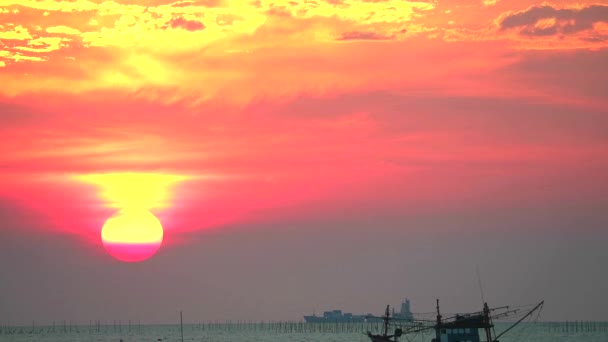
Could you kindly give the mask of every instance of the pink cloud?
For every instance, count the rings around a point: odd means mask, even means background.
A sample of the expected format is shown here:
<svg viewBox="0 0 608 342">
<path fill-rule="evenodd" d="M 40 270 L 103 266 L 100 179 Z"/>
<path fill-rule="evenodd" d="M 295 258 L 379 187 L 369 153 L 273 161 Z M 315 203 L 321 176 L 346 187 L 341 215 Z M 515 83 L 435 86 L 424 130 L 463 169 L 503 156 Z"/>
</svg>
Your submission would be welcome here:
<svg viewBox="0 0 608 342">
<path fill-rule="evenodd" d="M 175 17 L 170 20 L 167 24 L 172 28 L 179 28 L 184 29 L 188 31 L 199 31 L 205 29 L 205 25 L 201 22 L 196 20 L 188 20 L 182 17 Z"/>
<path fill-rule="evenodd" d="M 343 32 L 336 40 L 388 40 L 394 38 L 393 36 L 387 36 L 373 32 L 351 31 L 347 32 Z"/>
</svg>

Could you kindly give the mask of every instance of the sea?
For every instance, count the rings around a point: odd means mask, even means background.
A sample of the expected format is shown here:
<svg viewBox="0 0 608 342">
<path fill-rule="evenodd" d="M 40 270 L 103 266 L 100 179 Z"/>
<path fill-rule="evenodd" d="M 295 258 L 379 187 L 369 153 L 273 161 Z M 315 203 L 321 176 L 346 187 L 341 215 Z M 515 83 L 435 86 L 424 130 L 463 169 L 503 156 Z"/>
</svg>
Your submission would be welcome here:
<svg viewBox="0 0 608 342">
<path fill-rule="evenodd" d="M 3 327 L 0 333 L 0 341 L 15 342 L 121 342 L 205 341 L 210 342 L 283 342 L 287 341 L 300 342 L 368 342 L 369 338 L 363 332 L 370 326 L 342 325 L 322 325 L 312 328 L 303 323 L 268 324 L 254 324 L 182 325 L 163 325 L 99 326 L 95 325 L 83 326 L 11 327 Z M 522 323 L 499 338 L 499 342 L 554 342 L 558 341 L 569 342 L 608 342 L 608 322 L 536 322 L 534 323 Z M 431 342 L 434 336 L 433 330 L 425 333 L 407 334 L 398 339 L 402 342 Z M 511 324 L 501 323 L 496 326 L 496 335 L 507 328 Z"/>
</svg>

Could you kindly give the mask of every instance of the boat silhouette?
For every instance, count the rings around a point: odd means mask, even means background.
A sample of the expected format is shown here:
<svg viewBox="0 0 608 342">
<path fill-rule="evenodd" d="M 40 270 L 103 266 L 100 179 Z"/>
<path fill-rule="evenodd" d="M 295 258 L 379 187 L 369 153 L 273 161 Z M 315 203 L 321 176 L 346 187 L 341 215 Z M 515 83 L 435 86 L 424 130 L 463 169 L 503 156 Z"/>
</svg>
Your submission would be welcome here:
<svg viewBox="0 0 608 342">
<path fill-rule="evenodd" d="M 507 306 L 491 308 L 485 302 L 481 311 L 463 314 L 458 314 L 448 318 L 443 318 L 440 312 L 439 301 L 437 299 L 436 320 L 411 319 L 405 320 L 390 315 L 389 305 L 387 305 L 384 316 L 380 317 L 383 321 L 383 331 L 379 334 L 374 334 L 368 330 L 367 335 L 372 342 L 396 342 L 402 335 L 419 333 L 435 330 L 435 336 L 431 342 L 498 342 L 501 337 L 524 320 L 543 308 L 544 300 L 537 304 L 531 309 L 527 311 L 520 309 L 511 309 Z M 520 318 L 501 333 L 495 334 L 493 320 L 507 317 Z M 394 326 L 392 333 L 388 331 Z"/>
</svg>

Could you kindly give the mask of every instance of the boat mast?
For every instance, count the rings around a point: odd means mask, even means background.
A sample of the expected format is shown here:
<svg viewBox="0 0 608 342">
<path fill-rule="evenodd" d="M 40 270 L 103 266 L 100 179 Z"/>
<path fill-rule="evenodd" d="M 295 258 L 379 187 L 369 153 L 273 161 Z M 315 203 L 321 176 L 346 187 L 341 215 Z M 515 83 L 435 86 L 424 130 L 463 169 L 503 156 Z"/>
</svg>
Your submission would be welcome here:
<svg viewBox="0 0 608 342">
<path fill-rule="evenodd" d="M 435 329 L 436 331 L 436 340 L 439 341 L 440 341 L 440 337 L 441 321 L 442 317 L 440 313 L 439 303 L 439 299 L 436 299 L 437 307 L 436 305 L 437 314 L 436 319 L 437 321 Z"/>
<path fill-rule="evenodd" d="M 483 311 L 484 317 L 484 321 L 486 336 L 486 341 L 488 342 L 492 342 L 491 330 L 490 311 L 489 307 L 488 307 L 487 303 L 484 303 Z"/>
<path fill-rule="evenodd" d="M 387 305 L 384 318 L 384 336 L 387 336 L 388 334 L 389 310 L 389 305 Z"/>
</svg>

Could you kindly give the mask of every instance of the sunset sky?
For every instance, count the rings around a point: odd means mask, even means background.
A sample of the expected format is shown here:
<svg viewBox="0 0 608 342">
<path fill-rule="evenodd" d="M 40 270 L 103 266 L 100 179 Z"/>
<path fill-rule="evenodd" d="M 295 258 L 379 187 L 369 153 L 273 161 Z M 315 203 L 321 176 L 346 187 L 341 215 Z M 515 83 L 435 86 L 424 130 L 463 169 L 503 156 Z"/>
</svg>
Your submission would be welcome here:
<svg viewBox="0 0 608 342">
<path fill-rule="evenodd" d="M 608 253 L 608 2 L 504 0 L 193 0 L 107 1 L 91 0 L 0 0 L 0 321 L 17 323 L 127 319 L 170 323 L 181 309 L 189 321 L 301 319 L 302 315 L 337 308 L 357 313 L 380 313 L 386 304 L 397 305 L 404 296 L 411 298 L 413 312 L 433 311 L 435 298 L 441 298 L 448 312 L 478 310 L 481 304 L 475 269 L 480 268 L 486 297 L 493 305 L 528 304 L 545 299 L 545 320 L 608 319 L 606 262 Z M 113 213 L 133 207 L 153 212 L 165 230 L 158 253 L 141 263 L 124 263 L 112 257 L 100 230 Z"/>
</svg>

